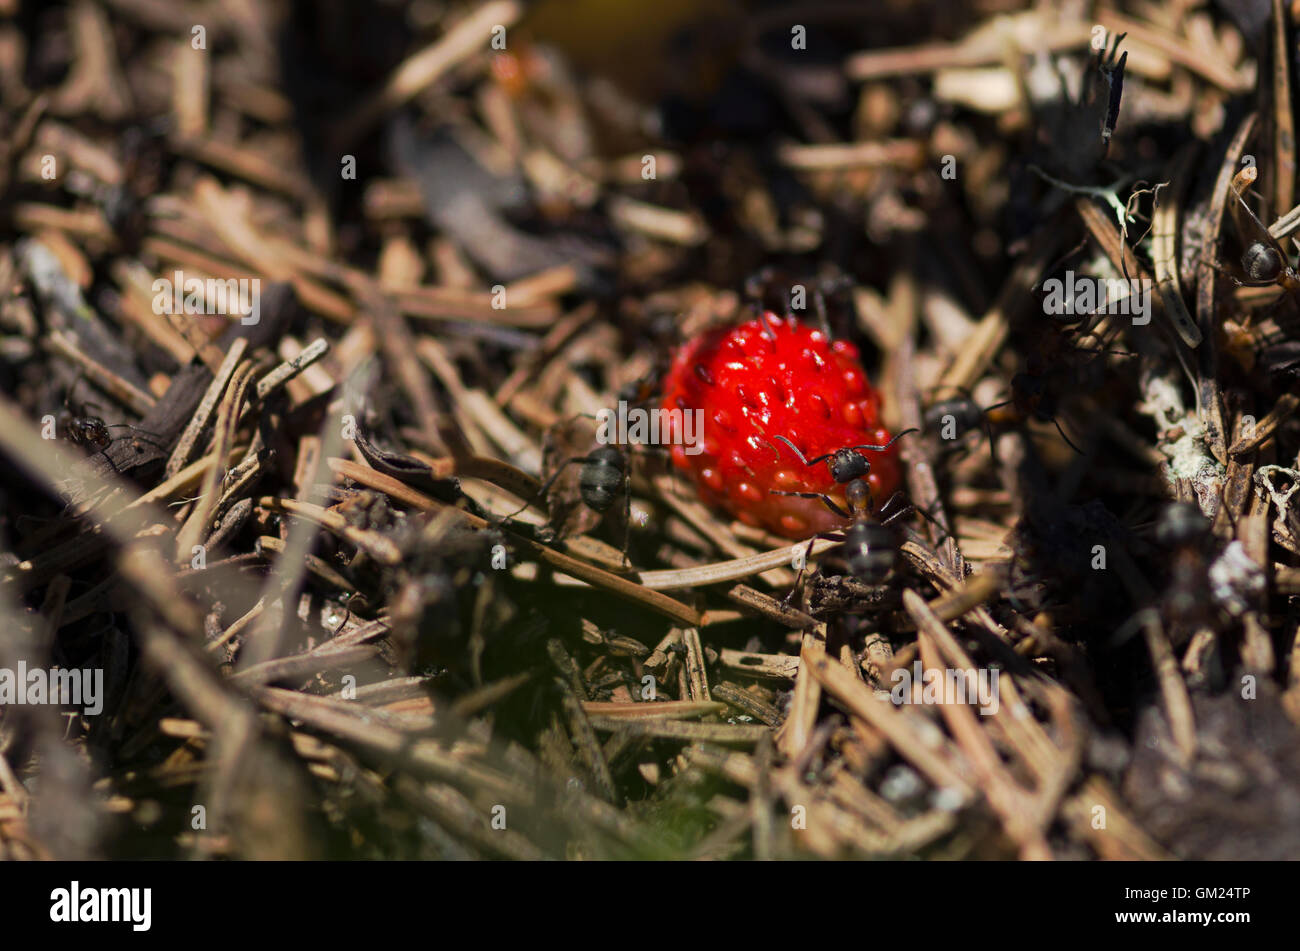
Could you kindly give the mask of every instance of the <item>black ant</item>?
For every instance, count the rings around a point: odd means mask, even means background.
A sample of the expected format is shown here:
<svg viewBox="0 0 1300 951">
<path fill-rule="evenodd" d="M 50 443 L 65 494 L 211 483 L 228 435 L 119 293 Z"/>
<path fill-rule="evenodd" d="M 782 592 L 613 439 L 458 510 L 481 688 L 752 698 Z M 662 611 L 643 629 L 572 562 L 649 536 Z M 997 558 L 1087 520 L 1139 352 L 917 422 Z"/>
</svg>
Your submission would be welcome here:
<svg viewBox="0 0 1300 951">
<path fill-rule="evenodd" d="M 1072 346 L 1068 342 L 1071 335 L 1080 332 L 1077 327 L 1053 333 L 1029 356 L 1024 370 L 1013 375 L 1009 383 L 1010 398 L 981 408 L 968 393 L 932 404 L 924 414 L 928 428 L 940 428 L 951 422 L 964 433 L 982 425 L 993 451 L 992 425 L 1012 426 L 1032 420 L 1042 423 L 1052 423 L 1063 440 L 1076 453 L 1083 455 L 1083 451 L 1067 434 L 1058 417 L 1059 407 L 1058 396 L 1053 383 L 1059 382 L 1058 366 L 1067 354 L 1094 354 L 1093 360 L 1104 354 L 1134 356 L 1130 352 L 1112 349 L 1105 345 L 1095 348 Z"/>
<path fill-rule="evenodd" d="M 1244 282 L 1229 273 L 1228 277 L 1240 286 L 1266 286 L 1276 284 L 1295 294 L 1300 291 L 1300 276 L 1292 265 L 1286 252 L 1274 236 L 1245 201 L 1243 193 L 1257 178 L 1257 168 L 1252 165 L 1240 170 L 1233 178 L 1230 189 L 1236 201 L 1232 206 L 1239 233 L 1250 236 L 1250 241 L 1241 257 L 1241 267 L 1247 278 Z"/>
<path fill-rule="evenodd" d="M 778 435 L 774 437 L 791 449 L 803 465 L 810 466 L 828 460 L 828 469 L 832 478 L 837 484 L 844 485 L 855 479 L 865 479 L 870 473 L 871 463 L 869 458 L 861 454 L 856 450 L 885 451 L 903 436 L 918 431 L 915 427 L 900 432 L 883 445 L 866 444 L 841 448 L 808 460 L 797 447 L 785 436 Z M 795 495 L 811 498 L 821 498 L 821 493 L 798 493 L 780 492 L 776 494 Z"/>
<path fill-rule="evenodd" d="M 964 436 L 977 428 L 982 427 L 996 461 L 992 425 L 1013 425 L 1032 419 L 1042 422 L 1052 422 L 1067 445 L 1079 454 L 1084 454 L 1065 432 L 1057 417 L 1056 399 L 1048 390 L 1045 374 L 1022 372 L 1011 378 L 1011 398 L 982 408 L 970 395 L 954 397 L 931 404 L 924 413 L 926 429 L 939 430 L 945 443 L 955 444 Z"/>
<path fill-rule="evenodd" d="M 811 537 L 791 595 L 797 590 L 814 542 L 818 538 L 841 539 L 849 569 L 855 578 L 872 585 L 882 585 L 897 564 L 899 547 L 896 535 L 886 526 L 915 511 L 930 517 L 909 503 L 886 515 L 886 511 L 904 496 L 901 490 L 896 491 L 877 512 L 867 479 L 871 466 L 870 460 L 855 450 L 884 451 L 903 436 L 920 430 L 910 428 L 900 432 L 885 444 L 845 447 L 809 460 L 784 435 L 774 437 L 788 446 L 806 466 L 826 460 L 833 481 L 844 486 L 846 509 L 825 493 L 771 490 L 774 494 L 821 500 L 834 515 L 852 522 L 842 533 L 819 533 Z"/>
<path fill-rule="evenodd" d="M 579 476 L 579 487 L 580 495 L 585 504 L 596 512 L 603 514 L 613 506 L 619 489 L 623 490 L 626 510 L 630 513 L 630 485 L 627 472 L 628 464 L 626 454 L 618 446 L 602 445 L 584 457 L 568 460 L 547 483 L 548 488 L 568 462 L 579 461 L 583 464 Z"/>
<path fill-rule="evenodd" d="M 1034 372 L 1033 361 L 1027 371 L 1015 374 L 1010 382 L 1011 398 L 985 408 L 984 413 L 991 422 L 1022 422 L 1029 419 L 1053 424 L 1062 438 L 1076 453 L 1083 455 L 1083 451 L 1069 438 L 1057 417 L 1057 396 L 1049 390 L 1046 367 L 1042 367 L 1040 372 Z M 1011 407 L 1012 411 L 999 413 L 1004 407 Z"/>
<path fill-rule="evenodd" d="M 587 455 L 573 457 L 563 462 L 535 495 L 533 501 L 545 498 L 555 482 L 571 463 L 582 463 L 579 478 L 579 493 L 585 505 L 603 515 L 612 507 L 619 489 L 623 489 L 630 507 L 630 497 L 627 476 L 627 458 L 623 450 L 613 445 L 602 445 Z M 530 502 L 507 517 L 512 517 L 527 508 Z"/>
<path fill-rule="evenodd" d="M 766 313 L 784 313 L 789 316 L 807 310 L 803 303 L 796 307 L 796 288 L 802 289 L 801 294 L 811 294 L 816 326 L 830 340 L 833 336 L 826 300 L 834 301 L 854 285 L 851 277 L 839 272 L 818 274 L 798 281 L 793 274 L 768 265 L 746 279 L 744 287 L 746 296 L 753 300 L 761 319 Z"/>
<path fill-rule="evenodd" d="M 929 428 L 941 429 L 951 423 L 964 435 L 977 427 L 983 427 L 992 451 L 993 443 L 992 425 L 1015 425 L 1031 419 L 1040 422 L 1051 422 L 1067 445 L 1082 456 L 1083 451 L 1069 438 L 1057 417 L 1057 399 L 1048 387 L 1048 379 L 1045 369 L 1038 373 L 1032 365 L 1028 371 L 1015 374 L 1010 383 L 1011 397 L 1006 400 L 981 408 L 970 396 L 955 397 L 933 404 L 926 410 L 925 419 Z M 944 436 L 946 441 L 954 437 Z"/>
<path fill-rule="evenodd" d="M 572 457 L 561 464 L 536 494 L 534 500 L 546 498 L 553 485 L 570 464 L 580 463 L 579 491 L 583 504 L 602 516 L 612 508 L 621 489 L 624 499 L 624 511 L 625 531 L 623 556 L 626 563 L 631 514 L 630 507 L 631 492 L 627 456 L 623 449 L 611 444 L 599 446 L 585 456 Z M 507 517 L 512 518 L 528 507 L 531 501 Z"/>
<path fill-rule="evenodd" d="M 938 431 L 945 446 L 944 451 L 958 447 L 966 435 L 978 428 L 983 430 L 992 447 L 993 440 L 988 411 L 977 403 L 967 390 L 959 390 L 963 395 L 934 402 L 924 412 L 923 417 L 926 431 Z"/>
<path fill-rule="evenodd" d="M 774 494 L 795 495 L 805 498 L 818 498 L 835 514 L 852 522 L 842 533 L 819 533 L 811 538 L 791 594 L 797 589 L 816 538 L 840 540 L 850 573 L 859 580 L 869 585 L 882 585 L 898 563 L 899 545 L 896 535 L 888 527 L 891 523 L 917 510 L 912 504 L 906 503 L 895 511 L 885 514 L 904 495 L 900 489 L 876 512 L 871 491 L 864 479 L 854 478 L 845 487 L 846 511 L 828 495 L 821 493 L 796 493 L 773 490 Z"/>
<path fill-rule="evenodd" d="M 139 433 L 145 432 L 129 424 L 106 424 L 102 418 L 87 414 L 86 409 L 90 404 L 83 402 L 80 406 L 80 412 L 71 415 L 64 420 L 63 427 L 66 438 L 75 445 L 87 451 L 93 450 L 92 456 L 102 454 L 115 472 L 121 472 L 106 451 L 115 441 L 109 430 L 116 429 L 129 429 Z M 76 385 L 75 381 L 68 394 L 69 400 Z M 66 398 L 64 406 L 69 406 Z M 157 445 L 150 440 L 142 440 Z"/>
<path fill-rule="evenodd" d="M 1238 233 L 1247 244 L 1240 258 L 1241 271 L 1246 276 L 1245 281 L 1213 260 L 1204 260 L 1206 265 L 1222 273 L 1237 286 L 1265 287 L 1276 284 L 1294 295 L 1300 295 L 1300 275 L 1292 265 L 1289 256 L 1275 235 L 1246 203 L 1243 194 L 1257 178 L 1256 166 L 1246 166 L 1235 175 L 1230 185 L 1235 202 L 1231 204 Z M 1300 344 L 1289 340 L 1264 339 L 1251 327 L 1249 318 L 1243 323 L 1225 322 L 1224 329 L 1228 336 L 1229 349 L 1249 372 L 1257 362 L 1271 376 L 1295 377 L 1300 366 Z M 1289 233 L 1295 228 L 1287 227 L 1281 234 Z M 1288 215 L 1273 227 L 1293 216 Z"/>
</svg>

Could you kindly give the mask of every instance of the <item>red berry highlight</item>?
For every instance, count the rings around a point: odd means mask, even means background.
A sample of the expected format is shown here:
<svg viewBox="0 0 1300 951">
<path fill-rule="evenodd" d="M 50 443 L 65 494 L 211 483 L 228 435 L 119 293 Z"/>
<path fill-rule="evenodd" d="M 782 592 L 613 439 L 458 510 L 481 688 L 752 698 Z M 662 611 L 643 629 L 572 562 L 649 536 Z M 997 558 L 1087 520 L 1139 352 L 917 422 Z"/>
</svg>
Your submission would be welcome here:
<svg viewBox="0 0 1300 951">
<path fill-rule="evenodd" d="M 826 461 L 807 466 L 775 436 L 785 436 L 809 459 L 849 446 L 886 444 L 892 436 L 879 422 L 880 398 L 863 371 L 857 349 L 849 341 L 830 341 L 823 332 L 768 312 L 763 318 L 709 332 L 687 343 L 677 353 L 664 383 L 663 410 L 703 410 L 702 435 L 695 431 L 699 446 L 683 445 L 675 420 L 668 426 L 673 464 L 692 477 L 704 502 L 724 509 L 741 521 L 793 539 L 842 527 L 847 521 L 833 514 L 821 500 L 774 494 L 772 490 L 825 493 L 845 508 L 844 487 L 833 482 Z M 878 505 L 898 487 L 900 472 L 896 446 L 886 451 L 857 450 L 872 463 L 867 481 Z"/>
</svg>

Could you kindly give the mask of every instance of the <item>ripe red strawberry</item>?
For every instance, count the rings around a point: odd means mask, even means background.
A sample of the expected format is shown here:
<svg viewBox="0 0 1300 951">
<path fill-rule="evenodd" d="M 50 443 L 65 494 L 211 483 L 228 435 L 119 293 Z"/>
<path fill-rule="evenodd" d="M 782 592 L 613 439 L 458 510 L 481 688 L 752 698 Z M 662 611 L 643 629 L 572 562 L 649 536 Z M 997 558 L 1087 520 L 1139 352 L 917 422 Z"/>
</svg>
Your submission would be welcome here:
<svg viewBox="0 0 1300 951">
<path fill-rule="evenodd" d="M 768 312 L 764 318 L 703 334 L 679 349 L 664 383 L 663 409 L 703 410 L 703 451 L 691 456 L 686 445 L 674 444 L 670 451 L 676 466 L 692 475 L 705 502 L 724 508 L 742 521 L 794 539 L 845 525 L 822 501 L 774 494 L 771 490 L 825 493 L 845 508 L 843 487 L 835 484 L 824 461 L 808 467 L 775 436 L 785 436 L 809 459 L 849 446 L 887 444 L 891 435 L 878 422 L 880 399 L 861 369 L 857 348 L 847 341 L 831 341 L 820 331 Z M 879 505 L 897 488 L 900 472 L 895 447 L 883 452 L 858 451 L 872 462 L 867 481 Z"/>
</svg>

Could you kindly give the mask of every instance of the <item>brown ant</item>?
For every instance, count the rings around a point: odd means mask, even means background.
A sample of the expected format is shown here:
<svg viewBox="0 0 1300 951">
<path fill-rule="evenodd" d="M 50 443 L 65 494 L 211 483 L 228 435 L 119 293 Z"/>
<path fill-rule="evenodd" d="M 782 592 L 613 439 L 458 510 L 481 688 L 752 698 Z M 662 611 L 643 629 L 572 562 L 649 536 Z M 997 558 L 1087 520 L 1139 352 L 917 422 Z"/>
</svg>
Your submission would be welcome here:
<svg viewBox="0 0 1300 951">
<path fill-rule="evenodd" d="M 1015 374 L 1010 383 L 1011 395 L 1010 399 L 986 407 L 984 413 L 991 422 L 1019 423 L 1031 419 L 1041 422 L 1051 422 L 1062 438 L 1077 454 L 1084 455 L 1083 451 L 1067 435 L 1057 416 L 1058 405 L 1056 395 L 1049 390 L 1047 383 L 1048 379 L 1045 368 L 1040 372 L 1033 372 L 1032 360 L 1028 371 Z M 1005 407 L 1011 407 L 1011 411 L 998 413 Z"/>
<path fill-rule="evenodd" d="M 110 445 L 112 440 L 108 427 L 101 418 L 90 416 L 75 416 L 65 421 L 65 430 L 67 438 L 74 444 L 84 449 L 102 451 Z"/>
<path fill-rule="evenodd" d="M 129 424 L 107 424 L 99 417 L 84 415 L 68 418 L 64 424 L 65 434 L 70 442 L 88 451 L 94 450 L 91 456 L 102 455 L 116 473 L 122 472 L 107 452 L 113 442 L 124 437 L 113 437 L 109 430 L 123 428 L 132 430 L 137 434 L 131 437 L 133 441 L 138 440 L 149 443 L 159 449 L 163 448 L 160 444 L 150 439 L 144 439 L 139 434 L 145 432 Z M 141 451 L 137 444 L 137 451 Z"/>
</svg>

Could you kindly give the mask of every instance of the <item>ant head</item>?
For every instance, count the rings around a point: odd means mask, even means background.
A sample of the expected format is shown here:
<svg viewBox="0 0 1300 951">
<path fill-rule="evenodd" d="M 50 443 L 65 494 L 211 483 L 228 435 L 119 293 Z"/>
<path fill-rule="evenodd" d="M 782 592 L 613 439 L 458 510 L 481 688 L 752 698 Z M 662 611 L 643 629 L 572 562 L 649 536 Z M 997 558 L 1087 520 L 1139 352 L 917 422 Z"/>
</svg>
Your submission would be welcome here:
<svg viewBox="0 0 1300 951">
<path fill-rule="evenodd" d="M 1032 400 L 1043 396 L 1046 391 L 1046 378 L 1043 372 L 1031 372 L 1019 372 L 1013 376 L 1010 385 L 1013 395 L 1020 400 Z"/>
<path fill-rule="evenodd" d="M 865 456 L 852 449 L 844 448 L 833 452 L 828 463 L 831 476 L 837 484 L 845 484 L 850 483 L 854 480 L 865 479 L 871 468 L 871 463 Z"/>
<path fill-rule="evenodd" d="M 1243 254 L 1241 260 L 1243 269 L 1250 280 L 1261 283 L 1274 283 L 1283 271 L 1284 263 L 1281 257 L 1275 249 L 1261 241 L 1251 244 Z"/>
</svg>

